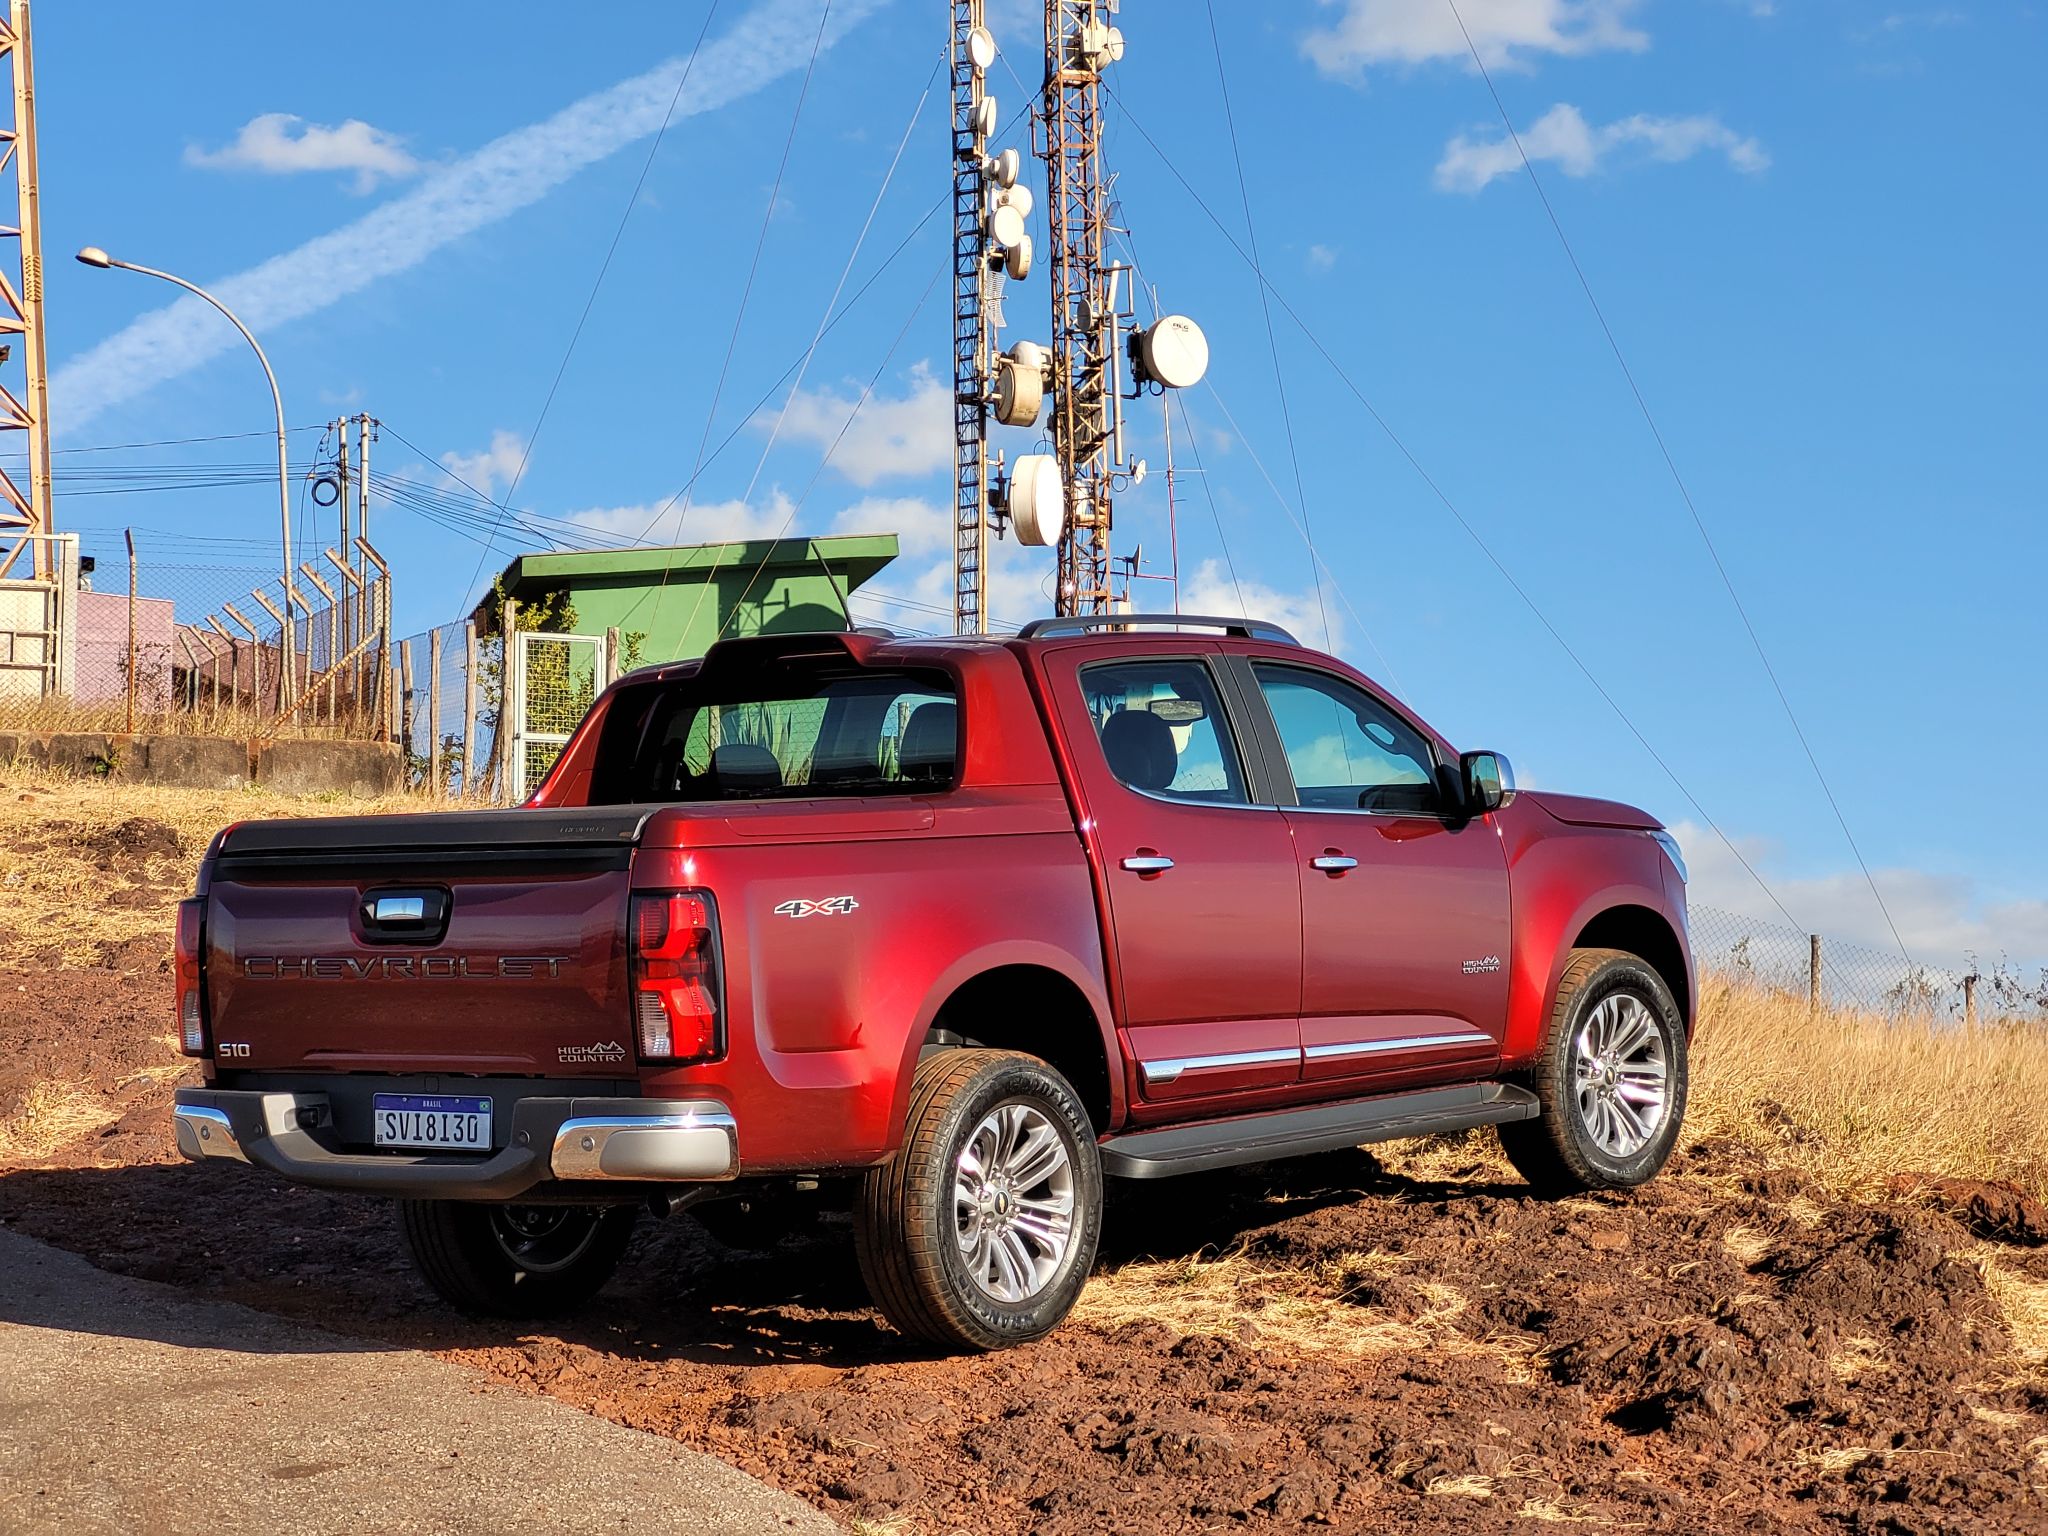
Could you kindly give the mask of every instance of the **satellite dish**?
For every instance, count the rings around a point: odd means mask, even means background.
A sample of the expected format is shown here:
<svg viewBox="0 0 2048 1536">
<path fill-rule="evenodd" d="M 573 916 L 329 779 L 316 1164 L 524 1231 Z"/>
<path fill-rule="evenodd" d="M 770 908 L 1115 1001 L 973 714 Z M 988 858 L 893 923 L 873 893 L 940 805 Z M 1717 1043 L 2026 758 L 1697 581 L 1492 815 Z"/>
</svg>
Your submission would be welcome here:
<svg viewBox="0 0 2048 1536">
<path fill-rule="evenodd" d="M 1006 355 L 1021 367 L 1037 372 L 1042 373 L 1046 362 L 1046 350 L 1038 344 L 1027 340 L 1020 340 L 1010 347 Z"/>
<path fill-rule="evenodd" d="M 1013 246 L 1027 238 L 1024 217 L 1011 206 L 999 205 L 990 210 L 986 224 L 986 232 L 989 238 L 997 244 L 1006 247 Z"/>
<path fill-rule="evenodd" d="M 1041 368 L 1028 366 L 1013 358 L 1005 358 L 998 361 L 994 411 L 997 421 L 1004 426 L 1029 427 L 1037 421 L 1043 402 L 1044 383 Z"/>
<path fill-rule="evenodd" d="M 1022 281 L 1028 277 L 1032 267 L 1034 247 L 1031 237 L 1026 234 L 1006 247 L 1004 262 L 1006 274 L 1013 280 Z"/>
<path fill-rule="evenodd" d="M 1205 374 L 1209 359 L 1209 348 L 1203 332 L 1192 320 L 1180 315 L 1165 315 L 1145 330 L 1134 333 L 1131 344 L 1135 369 L 1141 381 L 1155 383 L 1167 388 L 1182 389 L 1198 383 Z"/>
<path fill-rule="evenodd" d="M 985 139 L 996 131 L 998 120 L 998 109 L 995 97 L 991 95 L 984 95 L 974 109 L 974 114 L 972 127 L 978 137 Z"/>
<path fill-rule="evenodd" d="M 1000 200 L 1005 206 L 1015 208 L 1021 217 L 1028 218 L 1035 207 L 1035 199 L 1029 187 L 1005 183 L 1003 191 L 999 194 Z M 1004 152 L 1010 155 L 1016 154 L 1014 150 Z"/>
<path fill-rule="evenodd" d="M 1021 171 L 1021 158 L 1018 150 L 1013 147 L 1002 151 L 992 159 L 992 174 L 1001 189 L 1007 190 L 1014 188 Z"/>
<path fill-rule="evenodd" d="M 1021 544 L 1031 546 L 1046 546 L 1058 543 L 1065 526 L 1063 491 L 1058 463 L 1052 455 L 1020 455 L 1011 473 L 1007 503 L 1007 511 Z"/>
<path fill-rule="evenodd" d="M 986 71 L 995 60 L 997 53 L 995 40 L 987 28 L 982 26 L 976 26 L 970 30 L 967 40 L 967 55 L 976 71 Z"/>
<path fill-rule="evenodd" d="M 1119 28 L 1096 21 L 1085 24 L 1077 34 L 1076 50 L 1082 62 L 1090 69 L 1098 73 L 1110 64 L 1121 60 L 1125 51 L 1125 39 Z"/>
<path fill-rule="evenodd" d="M 1141 458 L 1135 461 L 1131 467 L 1129 474 L 1130 484 L 1135 488 L 1143 484 L 1149 472 L 1147 461 Z"/>
</svg>

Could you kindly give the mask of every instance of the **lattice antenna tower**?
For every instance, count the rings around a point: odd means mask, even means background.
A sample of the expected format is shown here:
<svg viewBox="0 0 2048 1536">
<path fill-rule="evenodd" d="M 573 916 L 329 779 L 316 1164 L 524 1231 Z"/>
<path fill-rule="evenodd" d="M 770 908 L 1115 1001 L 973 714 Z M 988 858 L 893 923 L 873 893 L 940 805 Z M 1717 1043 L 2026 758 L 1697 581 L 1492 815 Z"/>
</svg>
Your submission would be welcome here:
<svg viewBox="0 0 2048 1536">
<path fill-rule="evenodd" d="M 0 372 L 0 431 L 20 431 L 27 437 L 27 490 L 0 467 L 0 579 L 13 574 L 24 549 L 29 550 L 33 577 L 44 581 L 54 576 L 50 540 L 39 537 L 54 532 L 48 419 L 42 251 L 39 210 L 38 162 L 28 0 L 8 0 L 6 18 L 0 21 L 0 54 L 11 81 L 12 119 L 0 133 L 0 176 L 10 169 L 18 203 L 14 223 L 0 226 L 0 243 L 11 243 L 15 260 L 0 263 L 0 357 L 11 363 L 16 350 L 22 374 L 19 384 L 9 383 Z"/>
<path fill-rule="evenodd" d="M 1207 343 L 1198 326 L 1181 315 L 1164 315 L 1148 328 L 1135 328 L 1132 271 L 1109 255 L 1113 216 L 1112 177 L 1104 162 L 1101 137 L 1102 74 L 1124 57 L 1125 36 L 1112 22 L 1117 0 L 1045 0 L 1045 70 L 1038 151 L 1046 163 L 1052 339 L 1045 370 L 1053 455 L 1020 457 L 1006 486 L 1009 516 L 1027 543 L 1026 526 L 1059 548 L 1054 610 L 1061 615 L 1112 613 L 1119 605 L 1111 540 L 1113 495 L 1142 482 L 1146 465 L 1126 458 L 1123 439 L 1123 401 L 1146 389 L 1183 388 L 1199 381 L 1207 367 Z"/>
</svg>

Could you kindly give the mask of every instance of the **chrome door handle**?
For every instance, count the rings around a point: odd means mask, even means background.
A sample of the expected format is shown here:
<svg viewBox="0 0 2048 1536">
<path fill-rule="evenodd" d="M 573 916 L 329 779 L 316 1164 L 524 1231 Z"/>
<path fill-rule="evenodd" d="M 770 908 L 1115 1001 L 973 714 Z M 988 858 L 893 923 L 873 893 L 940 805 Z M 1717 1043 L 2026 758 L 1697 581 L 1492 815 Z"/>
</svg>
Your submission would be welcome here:
<svg viewBox="0 0 2048 1536">
<path fill-rule="evenodd" d="M 1327 854 L 1311 858 L 1311 867 L 1329 874 L 1339 874 L 1357 868 L 1359 861 L 1355 858 L 1338 854 Z"/>
<path fill-rule="evenodd" d="M 1124 870 L 1138 873 L 1142 875 L 1156 875 L 1172 869 L 1175 861 L 1167 856 L 1153 854 L 1128 856 L 1122 859 L 1121 866 Z"/>
</svg>

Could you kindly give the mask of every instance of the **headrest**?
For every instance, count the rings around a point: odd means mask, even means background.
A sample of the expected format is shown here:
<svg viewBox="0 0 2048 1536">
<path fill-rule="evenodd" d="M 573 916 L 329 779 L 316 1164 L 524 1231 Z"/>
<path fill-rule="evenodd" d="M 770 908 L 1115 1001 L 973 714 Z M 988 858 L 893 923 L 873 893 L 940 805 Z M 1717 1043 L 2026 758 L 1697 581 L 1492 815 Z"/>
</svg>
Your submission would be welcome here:
<svg viewBox="0 0 2048 1536">
<path fill-rule="evenodd" d="M 906 779 L 942 781 L 951 777 L 957 756 L 958 734 L 958 705 L 952 702 L 934 701 L 917 706 L 909 715 L 902 730 L 898 754 L 900 776 Z"/>
<path fill-rule="evenodd" d="M 1109 716 L 1101 730 L 1102 749 L 1116 778 L 1133 787 L 1150 791 L 1164 790 L 1172 783 L 1179 766 L 1170 725 L 1147 709 L 1122 709 Z"/>
<path fill-rule="evenodd" d="M 766 747 L 750 743 L 725 743 L 715 748 L 711 754 L 710 773 L 720 794 L 732 796 L 782 788 L 782 773 L 778 761 Z"/>
</svg>

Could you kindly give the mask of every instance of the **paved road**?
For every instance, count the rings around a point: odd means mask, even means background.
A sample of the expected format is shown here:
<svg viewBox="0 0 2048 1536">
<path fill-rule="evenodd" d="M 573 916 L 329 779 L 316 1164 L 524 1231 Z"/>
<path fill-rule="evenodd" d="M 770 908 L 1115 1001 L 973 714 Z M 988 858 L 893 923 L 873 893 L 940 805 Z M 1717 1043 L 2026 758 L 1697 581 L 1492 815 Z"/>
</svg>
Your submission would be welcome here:
<svg viewBox="0 0 2048 1536">
<path fill-rule="evenodd" d="M 839 1529 L 821 1514 L 714 1459 L 512 1389 L 424 1354 L 359 1343 L 225 1304 L 197 1301 L 167 1286 L 109 1275 L 61 1251 L 0 1230 L 0 1532 L 231 1534 L 244 1531 L 445 1532 L 685 1532 L 716 1536 L 814 1536 Z"/>
</svg>

